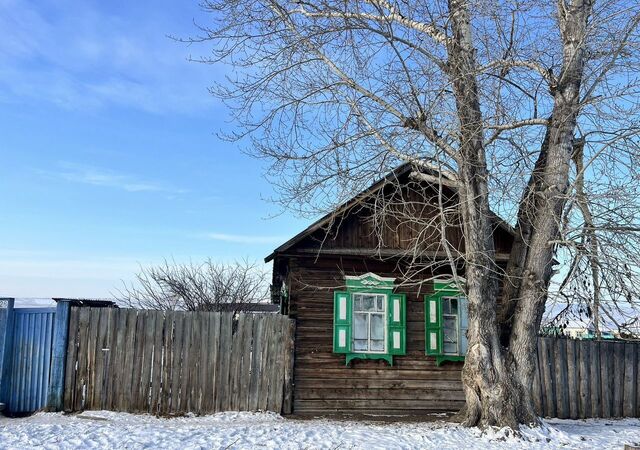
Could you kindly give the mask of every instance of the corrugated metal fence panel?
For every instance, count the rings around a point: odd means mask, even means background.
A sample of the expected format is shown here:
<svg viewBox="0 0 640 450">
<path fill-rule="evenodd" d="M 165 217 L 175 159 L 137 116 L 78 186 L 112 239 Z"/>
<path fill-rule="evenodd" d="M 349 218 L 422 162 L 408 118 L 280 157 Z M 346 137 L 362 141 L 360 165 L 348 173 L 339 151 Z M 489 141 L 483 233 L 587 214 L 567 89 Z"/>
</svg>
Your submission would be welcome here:
<svg viewBox="0 0 640 450">
<path fill-rule="evenodd" d="M 51 362 L 51 354 L 55 308 L 31 308 L 27 309 L 14 309 L 13 343 L 12 348 L 11 367 L 9 378 L 8 401 L 7 408 L 10 413 L 23 413 L 36 411 L 43 408 L 46 404 Z"/>
</svg>

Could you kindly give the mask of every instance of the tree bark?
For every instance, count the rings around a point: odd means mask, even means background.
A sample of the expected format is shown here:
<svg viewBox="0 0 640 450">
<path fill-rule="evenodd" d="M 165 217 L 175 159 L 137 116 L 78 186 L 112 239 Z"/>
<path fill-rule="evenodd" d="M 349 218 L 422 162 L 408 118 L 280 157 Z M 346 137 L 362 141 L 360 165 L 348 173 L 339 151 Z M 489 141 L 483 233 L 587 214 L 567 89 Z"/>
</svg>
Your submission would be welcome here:
<svg viewBox="0 0 640 450">
<path fill-rule="evenodd" d="M 464 423 L 469 426 L 480 425 L 484 426 L 491 425 L 517 427 L 516 402 L 513 386 L 508 375 L 498 334 L 496 311 L 497 284 L 494 247 L 490 217 L 488 189 L 488 175 L 484 145 L 483 123 L 476 79 L 476 56 L 473 44 L 469 14 L 466 0 L 449 0 L 452 36 L 448 43 L 448 70 L 453 86 L 460 126 L 459 169 L 461 182 L 459 192 L 460 204 L 465 240 L 467 294 L 469 305 L 468 351 L 462 376 L 466 400 Z"/>
<path fill-rule="evenodd" d="M 518 414 L 521 418 L 535 417 L 531 395 L 535 362 L 532 356 L 536 351 L 538 333 L 552 273 L 553 257 L 553 241 L 557 239 L 562 212 L 565 203 L 569 179 L 569 169 L 574 147 L 574 136 L 580 104 L 580 91 L 584 66 L 585 43 L 588 21 L 593 4 L 591 0 L 574 0 L 566 3 L 559 1 L 558 13 L 563 45 L 563 69 L 554 93 L 554 107 L 548 133 L 547 161 L 535 194 L 537 210 L 531 223 L 531 233 L 521 281 L 520 293 L 517 300 L 508 349 L 508 364 L 521 399 Z"/>
<path fill-rule="evenodd" d="M 483 125 L 476 79 L 476 62 L 467 3 L 463 0 L 449 0 L 452 36 L 447 42 L 449 75 L 452 81 L 460 125 L 460 207 L 464 225 L 467 287 L 469 306 L 468 351 L 463 372 L 463 381 L 466 399 L 464 424 L 471 426 L 507 426 L 517 429 L 520 423 L 538 423 L 531 395 L 538 333 L 552 271 L 553 257 L 553 241 L 557 236 L 567 190 L 574 135 L 579 107 L 584 55 L 584 40 L 592 4 L 590 0 L 572 0 L 568 5 L 562 0 L 558 2 L 558 14 L 563 43 L 563 68 L 558 84 L 554 88 L 554 108 L 536 166 L 520 204 L 518 219 L 518 234 L 509 265 L 509 275 L 500 318 L 506 325 L 499 330 L 497 315 L 497 287 L 495 257 L 490 222 L 486 159 L 483 144 Z"/>
</svg>

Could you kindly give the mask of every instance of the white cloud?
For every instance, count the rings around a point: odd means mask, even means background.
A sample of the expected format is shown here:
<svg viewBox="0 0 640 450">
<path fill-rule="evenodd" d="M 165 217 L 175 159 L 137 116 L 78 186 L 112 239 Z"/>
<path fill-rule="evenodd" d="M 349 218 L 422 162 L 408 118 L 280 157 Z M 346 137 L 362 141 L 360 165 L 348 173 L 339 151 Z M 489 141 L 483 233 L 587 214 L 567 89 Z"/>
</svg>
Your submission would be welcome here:
<svg viewBox="0 0 640 450">
<path fill-rule="evenodd" d="M 214 107 L 215 101 L 207 92 L 207 87 L 217 74 L 208 67 L 187 61 L 188 52 L 184 45 L 172 41 L 165 35 L 172 33 L 189 35 L 191 18 L 184 17 L 174 18 L 169 11 L 141 15 L 133 7 L 122 16 L 98 10 L 108 8 L 107 4 L 96 5 L 80 2 L 53 2 L 47 5 L 19 0 L 0 0 L 0 26 L 4 36 L 0 43 L 0 102 L 21 103 L 25 100 L 51 103 L 64 108 L 84 111 L 111 106 L 129 107 L 155 113 L 196 113 Z"/>
<path fill-rule="evenodd" d="M 55 171 L 38 171 L 41 173 L 51 177 L 60 178 L 70 182 L 86 184 L 123 190 L 129 192 L 157 192 L 168 193 L 174 195 L 187 193 L 188 190 L 177 188 L 153 181 L 145 180 L 129 174 L 118 173 L 113 171 L 67 162 L 59 162 L 59 170 Z"/>
<path fill-rule="evenodd" d="M 243 235 L 220 233 L 215 232 L 211 233 L 205 233 L 198 236 L 205 239 L 227 242 L 243 244 L 278 244 L 287 240 L 289 238 L 282 236 L 247 235 Z"/>
</svg>

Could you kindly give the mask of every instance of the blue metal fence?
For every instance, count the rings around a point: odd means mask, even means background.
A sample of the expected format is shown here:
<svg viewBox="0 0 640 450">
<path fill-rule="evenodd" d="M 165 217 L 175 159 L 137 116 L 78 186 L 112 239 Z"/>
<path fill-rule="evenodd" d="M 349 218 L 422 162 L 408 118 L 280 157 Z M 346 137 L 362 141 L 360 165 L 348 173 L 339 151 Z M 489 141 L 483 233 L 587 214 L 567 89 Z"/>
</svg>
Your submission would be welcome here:
<svg viewBox="0 0 640 450">
<path fill-rule="evenodd" d="M 55 308 L 15 308 L 13 312 L 13 330 L 11 338 L 11 346 L 4 350 L 11 352 L 10 357 L 4 360 L 10 365 L 7 369 L 8 377 L 5 395 L 6 410 L 10 413 L 29 413 L 46 407 L 51 365 L 54 324 Z"/>
</svg>

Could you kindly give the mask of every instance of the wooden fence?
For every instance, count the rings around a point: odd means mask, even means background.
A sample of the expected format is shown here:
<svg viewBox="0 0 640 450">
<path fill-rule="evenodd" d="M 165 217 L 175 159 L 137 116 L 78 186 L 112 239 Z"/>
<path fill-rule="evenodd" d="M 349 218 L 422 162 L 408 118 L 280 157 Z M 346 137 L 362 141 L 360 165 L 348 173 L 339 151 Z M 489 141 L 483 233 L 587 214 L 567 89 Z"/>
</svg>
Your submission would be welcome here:
<svg viewBox="0 0 640 450">
<path fill-rule="evenodd" d="M 593 417 L 640 417 L 640 342 L 615 342 L 565 339 L 557 338 L 538 338 L 538 364 L 533 389 L 535 405 L 539 414 L 543 416 L 574 419 Z"/>
<path fill-rule="evenodd" d="M 266 410 L 284 413 L 291 413 L 294 322 L 284 316 L 273 314 L 241 314 L 234 319 L 233 313 L 139 311 L 131 309 L 72 307 L 69 319 L 69 334 L 65 374 L 64 409 L 69 412 L 90 409 L 102 409 L 133 412 L 144 412 L 159 415 L 178 415 L 190 412 L 200 414 L 231 410 L 240 411 Z"/>
</svg>

